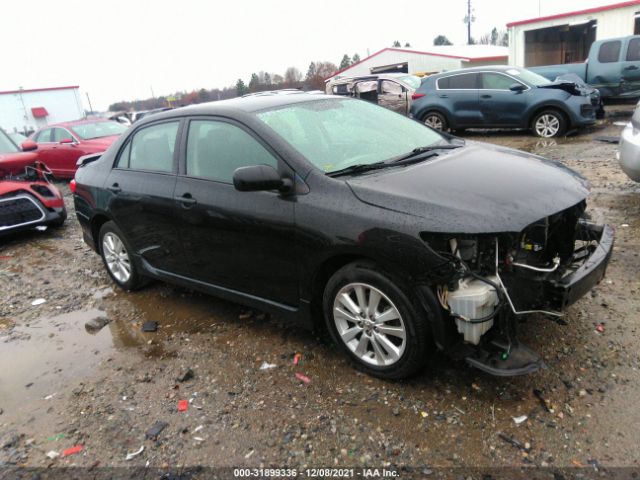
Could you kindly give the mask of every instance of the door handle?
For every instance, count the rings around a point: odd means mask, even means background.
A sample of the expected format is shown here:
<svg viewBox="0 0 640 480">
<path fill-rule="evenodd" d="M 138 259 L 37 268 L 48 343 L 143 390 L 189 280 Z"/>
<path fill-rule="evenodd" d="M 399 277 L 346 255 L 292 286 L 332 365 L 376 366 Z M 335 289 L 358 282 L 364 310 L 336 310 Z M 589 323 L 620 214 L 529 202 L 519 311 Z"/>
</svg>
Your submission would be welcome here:
<svg viewBox="0 0 640 480">
<path fill-rule="evenodd" d="M 120 188 L 118 183 L 114 183 L 113 185 L 107 188 L 110 191 L 114 193 L 118 193 L 122 191 L 122 189 Z"/>
<path fill-rule="evenodd" d="M 625 67 L 624 70 L 638 70 L 638 67 L 634 65 L 632 65 Z"/>
<path fill-rule="evenodd" d="M 441 98 L 448 98 L 448 95 L 446 94 L 439 94 L 438 96 Z"/>
<path fill-rule="evenodd" d="M 174 199 L 175 200 L 179 202 L 184 206 L 188 206 L 193 205 L 197 203 L 196 199 L 193 198 L 190 193 L 186 193 L 181 196 L 175 196 Z"/>
<path fill-rule="evenodd" d="M 487 94 L 483 94 L 482 96 L 481 94 L 481 98 L 488 99 L 488 98 L 492 98 L 492 96 Z"/>
</svg>

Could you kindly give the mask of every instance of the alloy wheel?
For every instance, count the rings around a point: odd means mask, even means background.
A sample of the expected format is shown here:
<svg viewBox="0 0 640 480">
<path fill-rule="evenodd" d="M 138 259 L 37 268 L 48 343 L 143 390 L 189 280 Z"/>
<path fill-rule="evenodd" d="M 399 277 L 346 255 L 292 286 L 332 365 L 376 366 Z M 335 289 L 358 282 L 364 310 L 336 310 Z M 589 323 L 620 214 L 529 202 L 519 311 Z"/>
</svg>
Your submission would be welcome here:
<svg viewBox="0 0 640 480">
<path fill-rule="evenodd" d="M 131 266 L 130 259 L 123 242 L 117 235 L 112 232 L 109 232 L 104 235 L 102 242 L 103 253 L 106 265 L 113 277 L 121 283 L 125 283 L 131 278 Z"/>
<path fill-rule="evenodd" d="M 425 125 L 434 129 L 439 130 L 443 130 L 443 124 L 442 120 L 439 116 L 435 115 L 429 115 L 425 118 L 424 123 Z"/>
<path fill-rule="evenodd" d="M 560 121 L 556 115 L 550 114 L 544 114 L 539 117 L 536 121 L 535 126 L 535 131 L 539 136 L 547 138 L 555 136 L 558 132 L 560 128 Z"/>
<path fill-rule="evenodd" d="M 384 293 L 375 287 L 364 283 L 350 283 L 341 288 L 334 299 L 333 312 L 333 318 L 339 337 L 354 355 L 360 360 L 368 364 L 380 367 L 394 365 L 402 356 L 406 347 L 407 335 L 404 321 L 398 309 Z"/>
</svg>

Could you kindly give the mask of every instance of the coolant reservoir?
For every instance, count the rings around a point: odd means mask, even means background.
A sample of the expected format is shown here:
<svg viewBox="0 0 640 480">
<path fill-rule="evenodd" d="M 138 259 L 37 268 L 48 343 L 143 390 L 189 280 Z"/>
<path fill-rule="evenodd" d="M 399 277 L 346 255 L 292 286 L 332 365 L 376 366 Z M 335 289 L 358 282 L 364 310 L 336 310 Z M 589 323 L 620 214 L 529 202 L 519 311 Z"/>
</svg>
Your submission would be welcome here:
<svg viewBox="0 0 640 480">
<path fill-rule="evenodd" d="M 480 337 L 492 327 L 494 322 L 493 319 L 482 323 L 472 323 L 464 319 L 477 319 L 487 316 L 492 313 L 498 304 L 498 297 L 495 288 L 484 282 L 470 277 L 461 281 L 457 290 L 448 293 L 448 304 L 452 313 L 464 317 L 455 319 L 457 327 L 459 333 L 463 334 L 465 341 L 476 345 L 480 342 Z M 497 277 L 487 277 L 487 279 L 497 284 L 498 280 Z"/>
</svg>

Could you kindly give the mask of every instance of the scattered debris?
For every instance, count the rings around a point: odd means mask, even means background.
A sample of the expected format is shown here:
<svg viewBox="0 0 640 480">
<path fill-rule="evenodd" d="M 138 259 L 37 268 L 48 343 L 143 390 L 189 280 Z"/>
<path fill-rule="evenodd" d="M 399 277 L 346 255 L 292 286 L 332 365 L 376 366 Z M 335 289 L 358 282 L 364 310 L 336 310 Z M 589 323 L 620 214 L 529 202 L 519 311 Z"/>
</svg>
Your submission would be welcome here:
<svg viewBox="0 0 640 480">
<path fill-rule="evenodd" d="M 146 321 L 142 326 L 142 331 L 145 332 L 156 332 L 158 328 L 158 322 L 156 321 Z"/>
<path fill-rule="evenodd" d="M 63 433 L 61 433 L 56 435 L 47 438 L 46 440 L 49 441 L 57 441 L 65 438 L 65 434 Z"/>
<path fill-rule="evenodd" d="M 250 450 L 249 453 L 248 453 L 243 457 L 246 459 L 250 458 L 255 452 L 255 450 Z"/>
<path fill-rule="evenodd" d="M 295 373 L 295 377 L 299 380 L 306 384 L 310 383 L 311 382 L 310 378 L 305 375 L 301 373 Z"/>
<path fill-rule="evenodd" d="M 62 456 L 64 457 L 72 455 L 78 453 L 82 451 L 83 447 L 82 445 L 77 445 L 75 446 L 67 449 L 62 452 Z"/>
<path fill-rule="evenodd" d="M 204 441 L 204 438 L 200 437 L 193 437 L 195 441 L 202 442 Z"/>
<path fill-rule="evenodd" d="M 85 324 L 85 330 L 89 333 L 94 334 L 101 330 L 105 326 L 110 323 L 110 319 L 104 316 L 99 316 L 89 320 Z"/>
<path fill-rule="evenodd" d="M 271 364 L 265 361 L 266 362 L 263 362 L 259 369 L 261 370 L 265 370 L 274 368 L 278 365 L 274 364 Z"/>
<path fill-rule="evenodd" d="M 420 413 L 423 418 L 427 418 L 428 417 L 428 413 L 424 411 L 421 411 Z"/>
<path fill-rule="evenodd" d="M 533 393 L 538 399 L 540 403 L 544 409 L 547 413 L 553 413 L 552 409 L 549 406 L 547 401 L 543 396 L 542 392 L 538 389 L 533 389 Z"/>
<path fill-rule="evenodd" d="M 597 331 L 595 332 L 604 333 L 604 325 L 602 324 L 598 324 L 595 329 Z"/>
<path fill-rule="evenodd" d="M 32 306 L 37 306 L 46 303 L 46 299 L 42 298 L 40 298 L 33 300 L 31 303 Z"/>
<path fill-rule="evenodd" d="M 593 138 L 593 140 L 603 142 L 605 143 L 618 144 L 620 140 L 620 137 L 612 136 L 597 136 Z"/>
<path fill-rule="evenodd" d="M 128 461 L 132 459 L 143 452 L 144 450 L 144 446 L 142 446 L 136 451 L 131 453 L 127 453 L 126 456 L 125 460 Z"/>
<path fill-rule="evenodd" d="M 181 383 L 188 381 L 194 378 L 194 373 L 192 369 L 188 368 L 182 375 L 177 378 L 177 381 Z"/>
<path fill-rule="evenodd" d="M 179 412 L 186 411 L 188 408 L 189 402 L 186 400 L 179 400 L 178 403 L 177 408 Z"/>
<path fill-rule="evenodd" d="M 48 395 L 44 397 L 44 400 L 49 400 L 53 398 L 57 393 L 56 391 L 55 393 Z"/>
<path fill-rule="evenodd" d="M 194 433 L 199 431 L 203 429 L 204 428 L 203 425 L 200 425 L 194 429 Z"/>
<path fill-rule="evenodd" d="M 620 121 L 617 121 L 613 122 L 613 125 L 620 126 L 626 126 L 627 124 L 627 122 Z"/>
<path fill-rule="evenodd" d="M 150 429 L 149 428 L 145 434 L 145 435 L 147 439 L 156 440 L 158 436 L 168 425 L 168 423 L 163 421 L 157 421 Z"/>
<path fill-rule="evenodd" d="M 528 416 L 526 415 L 522 415 L 517 417 L 512 417 L 516 425 L 519 425 L 527 420 Z"/>
<path fill-rule="evenodd" d="M 300 353 L 296 353 L 294 356 L 293 360 L 293 364 L 296 365 L 298 365 L 301 359 L 302 355 Z"/>
<path fill-rule="evenodd" d="M 518 441 L 512 437 L 510 437 L 505 434 L 500 432 L 501 433 L 498 433 L 499 438 L 500 438 L 507 443 L 523 451 L 527 451 L 527 448 Z"/>
<path fill-rule="evenodd" d="M 46 453 L 46 455 L 48 458 L 53 460 L 54 459 L 60 456 L 61 455 L 57 452 L 53 450 L 50 451 Z"/>
<path fill-rule="evenodd" d="M 620 225 L 621 227 L 628 228 L 629 226 L 629 224 L 625 223 L 624 223 Z"/>
</svg>

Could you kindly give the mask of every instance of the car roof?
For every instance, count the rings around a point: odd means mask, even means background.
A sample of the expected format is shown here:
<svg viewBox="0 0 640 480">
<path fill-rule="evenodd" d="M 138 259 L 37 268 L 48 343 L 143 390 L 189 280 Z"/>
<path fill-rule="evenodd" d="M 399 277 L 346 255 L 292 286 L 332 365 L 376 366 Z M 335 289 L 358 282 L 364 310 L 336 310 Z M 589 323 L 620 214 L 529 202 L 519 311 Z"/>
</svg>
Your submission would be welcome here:
<svg viewBox="0 0 640 480">
<path fill-rule="evenodd" d="M 61 122 L 49 124 L 39 129 L 42 130 L 46 128 L 59 127 L 71 127 L 84 124 L 102 122 L 110 122 L 113 120 L 102 118 L 92 118 L 90 119 L 82 119 L 73 121 Z"/>
<path fill-rule="evenodd" d="M 408 73 L 403 73 L 394 72 L 390 73 L 369 74 L 349 77 L 338 78 L 329 82 L 337 84 L 340 83 L 347 83 L 355 81 L 361 80 L 388 79 L 398 79 L 403 77 L 412 76 L 418 76 Z"/>
<path fill-rule="evenodd" d="M 155 114 L 147 119 L 147 116 L 141 120 L 140 124 L 156 121 L 162 119 L 192 115 L 216 115 L 250 113 L 266 109 L 289 105 L 325 100 L 345 100 L 344 97 L 314 93 L 303 92 L 287 94 L 280 94 L 269 92 L 264 92 L 260 95 L 244 96 L 231 99 L 210 102 L 186 106 Z"/>
<path fill-rule="evenodd" d="M 527 70 L 521 67 L 506 65 L 489 65 L 485 66 L 482 66 L 451 70 L 428 76 L 429 79 L 434 78 L 438 78 L 449 75 L 463 73 L 486 72 L 503 72 L 514 69 L 519 70 Z"/>
</svg>

